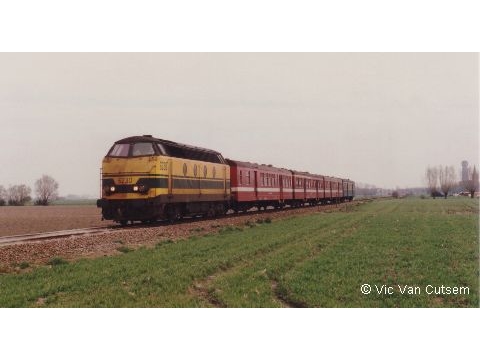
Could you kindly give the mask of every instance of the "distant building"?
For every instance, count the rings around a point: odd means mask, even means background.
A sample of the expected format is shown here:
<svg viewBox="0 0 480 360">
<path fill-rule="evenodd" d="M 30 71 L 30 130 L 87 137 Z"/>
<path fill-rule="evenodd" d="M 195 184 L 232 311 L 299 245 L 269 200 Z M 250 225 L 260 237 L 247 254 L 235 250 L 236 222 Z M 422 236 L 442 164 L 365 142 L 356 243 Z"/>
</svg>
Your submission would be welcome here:
<svg viewBox="0 0 480 360">
<path fill-rule="evenodd" d="M 462 182 L 465 182 L 469 180 L 468 162 L 468 161 L 463 160 L 461 164 L 462 166 Z"/>
</svg>

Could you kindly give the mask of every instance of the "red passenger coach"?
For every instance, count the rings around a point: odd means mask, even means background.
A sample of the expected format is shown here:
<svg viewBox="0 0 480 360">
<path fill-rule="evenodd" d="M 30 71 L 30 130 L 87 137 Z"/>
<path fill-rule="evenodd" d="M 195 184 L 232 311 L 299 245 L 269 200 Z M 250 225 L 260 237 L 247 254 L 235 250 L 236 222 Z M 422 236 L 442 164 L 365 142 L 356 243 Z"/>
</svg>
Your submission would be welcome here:
<svg viewBox="0 0 480 360">
<path fill-rule="evenodd" d="M 271 206 L 278 208 L 282 207 L 292 199 L 292 175 L 290 171 L 276 167 L 226 159 L 230 167 L 231 193 L 233 209 L 237 211 L 245 211 L 253 207 L 264 208 Z"/>
<path fill-rule="evenodd" d="M 294 190 L 293 188 L 294 204 L 296 205 L 307 202 L 310 204 L 314 204 L 318 202 L 319 198 L 318 183 L 318 176 L 306 172 L 302 172 L 292 171 L 294 180 Z"/>
<path fill-rule="evenodd" d="M 324 177 L 325 181 L 325 199 L 328 201 L 335 201 L 343 197 L 343 190 L 342 179 L 333 177 L 326 177 L 328 176 Z"/>
</svg>

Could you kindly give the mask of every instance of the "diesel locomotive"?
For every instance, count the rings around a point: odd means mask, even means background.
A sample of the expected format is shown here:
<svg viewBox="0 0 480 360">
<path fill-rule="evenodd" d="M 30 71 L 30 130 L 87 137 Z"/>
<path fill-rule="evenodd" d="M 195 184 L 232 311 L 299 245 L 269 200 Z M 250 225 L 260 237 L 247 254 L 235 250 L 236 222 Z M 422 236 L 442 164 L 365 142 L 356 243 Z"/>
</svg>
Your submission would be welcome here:
<svg viewBox="0 0 480 360">
<path fill-rule="evenodd" d="M 270 165 L 263 165 L 226 159 L 217 151 L 178 143 L 156 138 L 150 135 L 130 137 L 116 141 L 102 161 L 101 186 L 102 196 L 96 203 L 102 210 L 102 219 L 113 220 L 123 225 L 134 221 L 151 222 L 160 219 L 176 220 L 186 216 L 204 215 L 213 217 L 224 214 L 229 210 L 238 211 L 245 211 L 251 208 L 265 209 L 269 206 L 280 208 L 288 205 L 293 207 L 345 201 L 350 201 L 354 198 L 355 183 L 351 180 L 312 174 L 274 167 Z"/>
</svg>

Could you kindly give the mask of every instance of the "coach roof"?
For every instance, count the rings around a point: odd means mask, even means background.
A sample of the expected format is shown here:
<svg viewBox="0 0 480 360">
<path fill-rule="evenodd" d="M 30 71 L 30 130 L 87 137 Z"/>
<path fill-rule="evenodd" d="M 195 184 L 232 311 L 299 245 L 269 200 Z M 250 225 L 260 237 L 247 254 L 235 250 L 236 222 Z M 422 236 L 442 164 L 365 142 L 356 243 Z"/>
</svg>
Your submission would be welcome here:
<svg viewBox="0 0 480 360">
<path fill-rule="evenodd" d="M 292 174 L 289 170 L 282 168 L 275 167 L 271 165 L 260 164 L 242 161 L 233 160 L 229 159 L 226 159 L 227 163 L 232 166 L 238 166 L 247 168 L 251 168 L 266 171 L 275 172 L 279 172 L 287 174 Z"/>
</svg>

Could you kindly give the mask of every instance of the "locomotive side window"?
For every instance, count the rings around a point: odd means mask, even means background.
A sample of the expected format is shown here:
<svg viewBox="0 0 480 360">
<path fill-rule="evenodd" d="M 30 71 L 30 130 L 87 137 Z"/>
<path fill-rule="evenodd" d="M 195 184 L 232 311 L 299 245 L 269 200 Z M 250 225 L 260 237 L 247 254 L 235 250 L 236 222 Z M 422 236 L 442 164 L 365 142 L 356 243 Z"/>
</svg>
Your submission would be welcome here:
<svg viewBox="0 0 480 360">
<path fill-rule="evenodd" d="M 164 147 L 161 143 L 158 143 L 156 144 L 160 154 L 163 155 L 167 155 L 166 149 Z"/>
<path fill-rule="evenodd" d="M 115 144 L 111 151 L 109 152 L 108 156 L 121 157 L 128 157 L 129 150 L 130 144 Z"/>
<path fill-rule="evenodd" d="M 146 156 L 155 155 L 155 152 L 152 143 L 135 143 L 133 146 L 132 152 L 132 156 Z"/>
<path fill-rule="evenodd" d="M 242 170 L 240 170 L 239 175 L 239 184 L 242 184 Z"/>
</svg>

